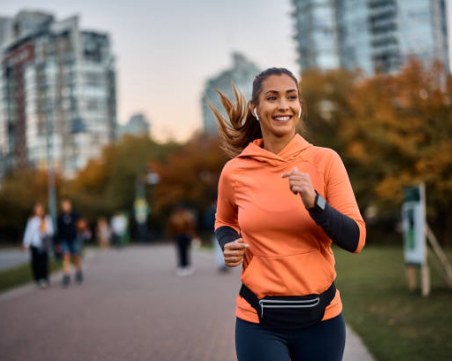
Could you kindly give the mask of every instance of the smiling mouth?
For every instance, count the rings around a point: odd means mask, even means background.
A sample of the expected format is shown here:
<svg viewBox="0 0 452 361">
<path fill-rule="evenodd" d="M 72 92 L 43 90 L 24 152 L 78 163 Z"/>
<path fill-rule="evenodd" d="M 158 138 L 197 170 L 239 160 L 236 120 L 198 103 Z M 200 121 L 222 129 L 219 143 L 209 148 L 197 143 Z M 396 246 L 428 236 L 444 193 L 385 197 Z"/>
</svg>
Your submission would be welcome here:
<svg viewBox="0 0 452 361">
<path fill-rule="evenodd" d="M 283 115 L 285 116 L 275 116 L 271 118 L 279 122 L 288 122 L 292 117 L 288 115 Z"/>
</svg>

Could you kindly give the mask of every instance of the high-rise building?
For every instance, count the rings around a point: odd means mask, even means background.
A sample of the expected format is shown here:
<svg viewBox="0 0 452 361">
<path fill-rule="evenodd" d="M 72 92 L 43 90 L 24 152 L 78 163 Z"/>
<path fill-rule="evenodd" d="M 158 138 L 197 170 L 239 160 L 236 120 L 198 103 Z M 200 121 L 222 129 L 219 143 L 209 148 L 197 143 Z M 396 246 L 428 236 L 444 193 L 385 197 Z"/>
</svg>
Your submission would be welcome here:
<svg viewBox="0 0 452 361">
<path fill-rule="evenodd" d="M 12 39 L 13 29 L 13 20 L 12 18 L 0 16 L 0 51 L 4 44 L 5 44 Z"/>
<path fill-rule="evenodd" d="M 203 128 L 206 133 L 215 134 L 217 133 L 217 122 L 208 104 L 211 103 L 224 114 L 223 108 L 220 101 L 216 90 L 220 90 L 231 99 L 235 99 L 232 88 L 232 82 L 248 100 L 250 99 L 252 90 L 252 84 L 255 77 L 260 71 L 257 66 L 245 58 L 242 54 L 236 53 L 232 55 L 233 59 L 233 63 L 232 67 L 209 79 L 206 83 L 205 89 L 202 98 Z"/>
<path fill-rule="evenodd" d="M 140 113 L 137 113 L 132 115 L 127 123 L 123 125 L 118 125 L 118 137 L 125 135 L 150 136 L 150 123 L 144 114 Z"/>
<path fill-rule="evenodd" d="M 372 59 L 372 45 L 371 34 L 368 30 L 369 23 L 368 20 L 368 1 L 356 0 L 352 1 L 344 1 L 336 8 L 337 14 L 336 18 L 342 20 L 338 22 L 338 41 L 339 57 L 341 66 L 349 70 L 359 68 L 367 74 L 372 74 L 374 70 Z"/>
<path fill-rule="evenodd" d="M 5 90 L 3 77 L 0 73 L 0 180 L 1 182 L 6 165 L 6 158 L 7 150 L 9 147 L 8 142 L 7 131 L 8 129 L 6 119 L 6 109 L 1 102 L 4 97 Z M 11 18 L 0 16 L 0 55 L 4 46 L 12 39 L 13 29 L 13 19 Z"/>
<path fill-rule="evenodd" d="M 293 13 L 297 30 L 295 37 L 299 54 L 298 59 L 301 69 L 316 67 L 324 69 L 331 69 L 338 68 L 340 63 L 338 51 L 338 39 L 334 0 L 293 0 L 295 9 Z"/>
<path fill-rule="evenodd" d="M 296 37 L 299 51 L 299 63 L 302 69 L 313 67 L 328 69 L 340 66 L 349 69 L 359 68 L 367 74 L 379 72 L 390 73 L 397 72 L 410 57 L 415 57 L 427 64 L 434 60 L 440 61 L 449 69 L 448 29 L 446 10 L 446 0 L 293 0 L 294 14 L 297 33 Z M 324 62 L 328 53 L 331 60 L 336 57 L 337 61 Z"/>
<path fill-rule="evenodd" d="M 422 61 L 426 63 L 434 59 L 441 61 L 447 68 L 449 63 L 448 54 L 448 32 L 446 8 L 446 0 L 418 0 L 414 1 L 400 0 L 396 3 L 397 9 L 397 30 L 401 63 L 403 64 L 410 56 L 414 55 Z M 383 71 L 385 65 L 383 61 Z"/>
<path fill-rule="evenodd" d="M 47 167 L 50 161 L 66 176 L 72 176 L 79 169 L 85 165 L 90 158 L 98 156 L 103 146 L 113 141 L 116 131 L 116 100 L 114 58 L 111 51 L 109 36 L 105 33 L 80 30 L 77 16 L 57 22 L 51 14 L 31 11 L 21 11 L 13 20 L 13 39 L 3 47 L 0 80 L 0 138 L 0 172 L 4 173 L 12 169 L 28 167 Z"/>
</svg>

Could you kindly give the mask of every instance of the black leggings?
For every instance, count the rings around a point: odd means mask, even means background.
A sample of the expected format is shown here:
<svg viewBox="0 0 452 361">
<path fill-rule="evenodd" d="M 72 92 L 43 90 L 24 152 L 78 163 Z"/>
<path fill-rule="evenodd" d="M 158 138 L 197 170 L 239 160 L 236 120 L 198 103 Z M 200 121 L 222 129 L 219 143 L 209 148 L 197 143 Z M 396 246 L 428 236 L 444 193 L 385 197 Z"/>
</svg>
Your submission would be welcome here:
<svg viewBox="0 0 452 361">
<path fill-rule="evenodd" d="M 264 328 L 258 324 L 248 322 L 237 318 L 236 323 L 236 350 L 238 361 L 302 361 L 341 361 L 345 345 L 345 323 L 341 314 L 335 318 L 323 321 L 311 327 L 297 330 L 276 330 Z"/>
<path fill-rule="evenodd" d="M 188 235 L 184 234 L 179 234 L 181 235 L 176 236 L 176 240 L 178 257 L 178 267 L 183 268 L 190 266 L 190 253 L 189 255 L 190 249 L 191 239 Z"/>
<path fill-rule="evenodd" d="M 36 247 L 30 247 L 31 253 L 31 265 L 33 277 L 36 282 L 43 280 L 48 281 L 48 255 L 47 251 L 43 251 Z"/>
</svg>

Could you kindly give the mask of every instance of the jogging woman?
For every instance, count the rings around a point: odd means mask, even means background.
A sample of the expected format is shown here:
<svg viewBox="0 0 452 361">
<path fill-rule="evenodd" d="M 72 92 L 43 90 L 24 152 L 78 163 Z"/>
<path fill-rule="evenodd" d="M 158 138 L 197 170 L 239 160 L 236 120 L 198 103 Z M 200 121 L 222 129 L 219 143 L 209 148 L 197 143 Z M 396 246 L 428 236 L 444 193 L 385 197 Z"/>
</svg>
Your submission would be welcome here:
<svg viewBox="0 0 452 361">
<path fill-rule="evenodd" d="M 253 82 L 252 97 L 249 103 L 235 90 L 235 103 L 219 92 L 228 120 L 213 107 L 224 142 L 224 149 L 232 158 L 224 167 L 220 178 L 215 228 L 216 235 L 223 250 L 226 265 L 233 267 L 242 265 L 242 286 L 236 301 L 236 353 L 239 361 L 279 361 L 292 360 L 333 361 L 342 359 L 345 342 L 345 326 L 340 295 L 334 284 L 336 274 L 332 243 L 351 252 L 359 253 L 365 244 L 365 225 L 357 205 L 347 173 L 339 155 L 333 150 L 312 145 L 297 132 L 303 110 L 297 80 L 291 72 L 282 68 L 270 68 L 258 75 Z"/>
</svg>

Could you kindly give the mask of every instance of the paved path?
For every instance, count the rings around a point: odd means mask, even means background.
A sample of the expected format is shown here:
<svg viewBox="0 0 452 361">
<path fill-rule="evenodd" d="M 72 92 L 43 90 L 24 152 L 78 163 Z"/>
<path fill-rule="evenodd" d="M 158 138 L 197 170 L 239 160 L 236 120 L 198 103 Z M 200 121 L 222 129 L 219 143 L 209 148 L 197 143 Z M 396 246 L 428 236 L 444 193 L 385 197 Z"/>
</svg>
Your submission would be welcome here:
<svg viewBox="0 0 452 361">
<path fill-rule="evenodd" d="M 22 252 L 19 248 L 15 249 L 11 248 L 12 249 L 0 249 L 0 271 L 15 267 L 25 263 L 29 262 L 29 252 Z"/>
<path fill-rule="evenodd" d="M 92 251 L 85 262 L 86 281 L 82 286 L 72 285 L 66 290 L 59 286 L 60 275 L 53 276 L 52 287 L 41 291 L 31 284 L 0 295 L 0 357 L 3 361 L 26 360 L 87 361 L 96 360 L 215 361 L 236 361 L 234 349 L 234 308 L 235 296 L 239 286 L 239 269 L 226 274 L 218 274 L 214 267 L 211 254 L 203 251 L 195 251 L 194 258 L 196 272 L 192 277 L 180 278 L 175 275 L 174 266 L 175 251 L 169 246 L 137 246 L 120 250 Z M 345 361 L 362 361 L 371 360 L 359 340 L 348 335 Z"/>
</svg>

